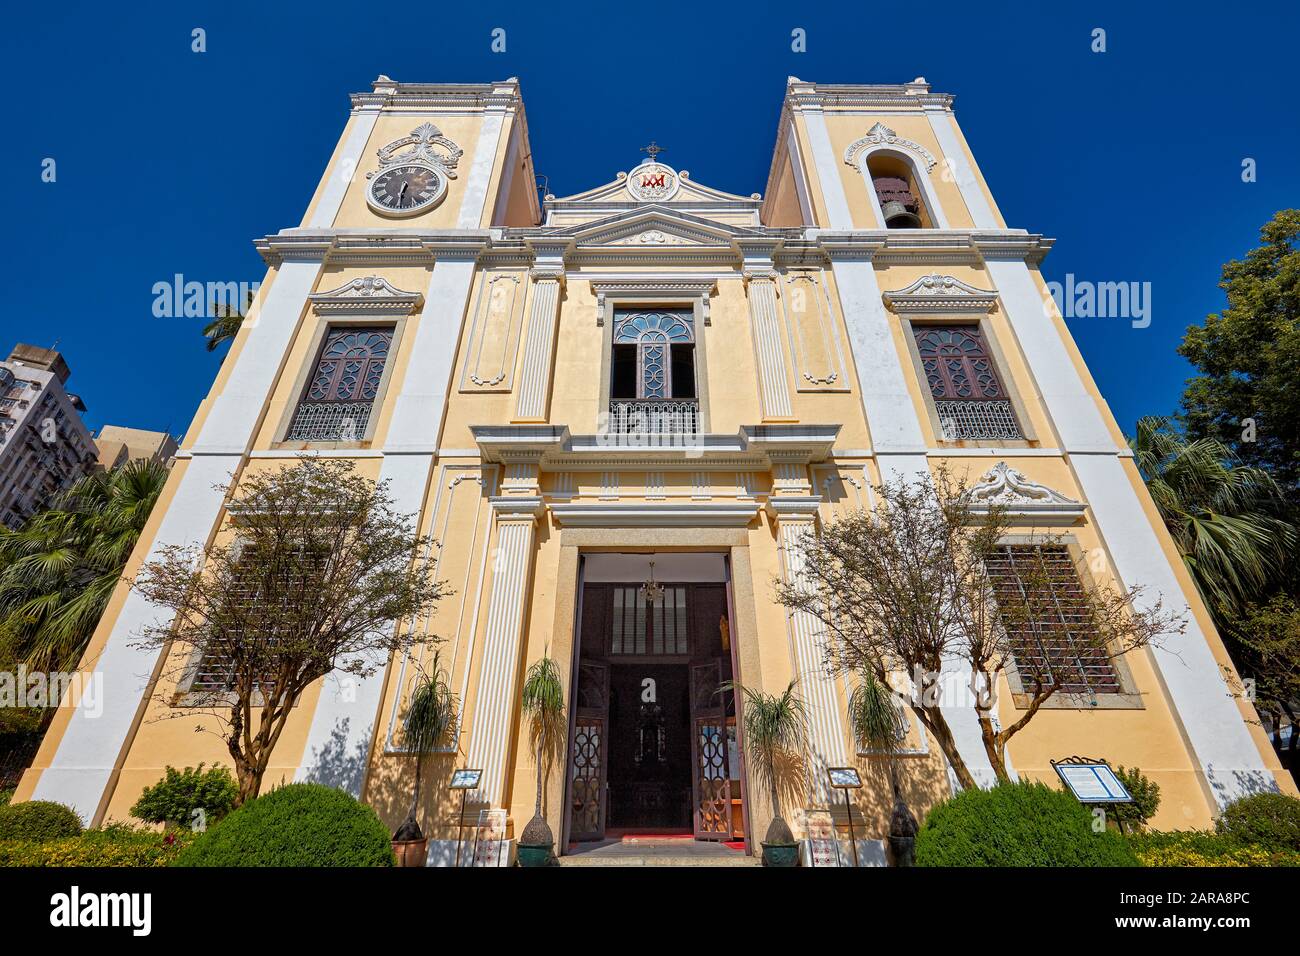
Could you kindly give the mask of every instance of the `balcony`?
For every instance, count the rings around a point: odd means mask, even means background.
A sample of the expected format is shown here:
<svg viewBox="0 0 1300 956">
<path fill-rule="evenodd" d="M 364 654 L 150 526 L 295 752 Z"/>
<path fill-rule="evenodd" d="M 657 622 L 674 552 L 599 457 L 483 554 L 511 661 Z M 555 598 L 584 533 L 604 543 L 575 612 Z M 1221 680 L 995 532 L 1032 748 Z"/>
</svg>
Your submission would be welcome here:
<svg viewBox="0 0 1300 956">
<path fill-rule="evenodd" d="M 672 435 L 697 435 L 700 430 L 699 403 L 694 399 L 661 399 L 631 400 L 618 399 L 610 401 L 607 433 L 621 436 Z"/>
<path fill-rule="evenodd" d="M 365 434 L 373 406 L 373 402 L 300 402 L 285 439 L 289 441 L 322 442 L 329 441 L 352 442 L 360 441 Z"/>
<path fill-rule="evenodd" d="M 936 400 L 935 405 L 944 439 L 948 441 L 971 440 L 1017 440 L 1023 437 L 1014 414 L 1012 404 L 1008 399 L 991 400 Z"/>
</svg>

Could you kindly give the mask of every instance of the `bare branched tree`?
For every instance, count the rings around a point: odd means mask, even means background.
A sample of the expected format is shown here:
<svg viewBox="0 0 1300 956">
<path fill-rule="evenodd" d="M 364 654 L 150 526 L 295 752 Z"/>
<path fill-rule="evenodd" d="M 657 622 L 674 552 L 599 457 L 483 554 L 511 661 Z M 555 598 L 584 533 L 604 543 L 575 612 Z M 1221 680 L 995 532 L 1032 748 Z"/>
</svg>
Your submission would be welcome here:
<svg viewBox="0 0 1300 956">
<path fill-rule="evenodd" d="M 423 558 L 430 540 L 415 533 L 413 517 L 396 512 L 386 486 L 356 473 L 350 461 L 306 457 L 293 465 L 245 476 L 238 486 L 229 507 L 232 528 L 209 546 L 170 546 L 143 567 L 132 586 L 147 599 L 174 612 L 172 622 L 146 631 L 143 644 L 160 648 L 175 644 L 186 651 L 171 658 L 185 661 L 190 673 L 202 661 L 203 686 L 194 685 L 198 705 L 222 718 L 222 734 L 236 771 L 241 803 L 256 796 L 273 751 L 299 695 L 314 682 L 335 671 L 363 680 L 385 664 L 390 653 L 434 640 L 430 635 L 399 624 L 425 619 L 447 590 L 432 578 Z"/>
<path fill-rule="evenodd" d="M 941 470 L 932 481 L 896 479 L 877 488 L 877 509 L 848 513 L 801 537 L 793 544 L 804 553 L 802 577 L 776 583 L 777 601 L 791 610 L 806 612 L 820 625 L 829 673 L 871 673 L 883 684 L 892 684 L 889 674 L 904 670 L 913 685 L 906 702 L 940 746 L 964 789 L 976 786 L 937 700 L 941 672 L 969 675 L 969 695 L 993 771 L 999 780 L 1007 780 L 1006 743 L 1026 726 L 1053 695 L 1076 687 L 1084 671 L 1093 671 L 1134 650 L 1184 630 L 1183 614 L 1164 609 L 1158 599 L 1143 610 L 1136 601 L 1142 586 L 1123 591 L 1090 579 L 1056 535 L 1034 534 L 1034 548 L 1007 574 L 1009 522 L 1004 507 L 976 507 L 964 482 Z M 1003 728 L 995 717 L 998 682 L 1016 662 L 1024 693 L 1022 713 Z M 1062 588 L 1062 555 L 1069 555 L 1073 586 Z"/>
</svg>

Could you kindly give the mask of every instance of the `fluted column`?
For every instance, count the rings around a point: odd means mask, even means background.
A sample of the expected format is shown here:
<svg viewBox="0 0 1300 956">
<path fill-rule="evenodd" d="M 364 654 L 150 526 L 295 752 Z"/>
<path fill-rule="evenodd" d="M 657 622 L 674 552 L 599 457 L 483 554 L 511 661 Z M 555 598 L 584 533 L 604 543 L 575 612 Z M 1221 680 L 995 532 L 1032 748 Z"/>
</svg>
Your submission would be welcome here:
<svg viewBox="0 0 1300 956">
<path fill-rule="evenodd" d="M 516 704 L 519 662 L 523 643 L 526 600 L 532 572 L 536 520 L 543 507 L 540 496 L 506 495 L 490 499 L 498 527 L 491 594 L 468 753 L 468 765 L 484 771 L 476 798 L 495 807 L 504 806 L 506 769 Z"/>
<path fill-rule="evenodd" d="M 806 612 L 794 612 L 787 615 L 787 627 L 793 649 L 801 695 L 808 720 L 808 752 L 806 756 L 808 794 L 814 805 L 829 806 L 831 802 L 826 773 L 827 767 L 848 765 L 849 758 L 845 745 L 844 726 L 833 678 L 829 675 L 816 619 Z M 777 520 L 782 573 L 788 583 L 798 584 L 805 574 L 804 554 L 796 545 L 801 535 L 814 529 L 820 498 L 815 496 L 773 496 L 767 506 Z"/>
<path fill-rule="evenodd" d="M 781 340 L 777 307 L 776 271 L 771 270 L 747 270 L 744 274 L 750 306 L 751 322 L 757 362 L 764 419 L 791 419 L 792 412 L 785 355 Z"/>
<path fill-rule="evenodd" d="M 563 256 L 566 245 L 540 247 L 534 243 L 537 262 L 531 271 L 532 293 L 522 372 L 515 415 L 516 420 L 545 420 L 552 379 L 552 363 L 557 327 L 559 301 L 564 282 Z"/>
</svg>

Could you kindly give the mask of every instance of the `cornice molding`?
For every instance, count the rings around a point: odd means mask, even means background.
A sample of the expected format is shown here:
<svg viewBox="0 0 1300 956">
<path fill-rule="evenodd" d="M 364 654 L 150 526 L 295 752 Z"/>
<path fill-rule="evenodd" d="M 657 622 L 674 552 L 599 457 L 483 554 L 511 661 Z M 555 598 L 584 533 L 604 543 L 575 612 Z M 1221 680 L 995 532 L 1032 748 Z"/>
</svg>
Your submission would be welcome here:
<svg viewBox="0 0 1300 956">
<path fill-rule="evenodd" d="M 457 111 L 501 111 L 522 109 L 518 79 L 513 77 L 501 82 L 484 84 L 443 84 L 399 83 L 382 74 L 372 84 L 372 91 L 353 93 L 350 97 L 352 109 L 391 109 L 395 108 L 446 109 Z"/>
<path fill-rule="evenodd" d="M 936 274 L 921 277 L 902 290 L 883 292 L 882 297 L 886 304 L 896 313 L 940 312 L 945 313 L 984 313 L 990 311 L 996 302 L 997 295 L 995 291 L 978 289 L 950 275 Z"/>
<path fill-rule="evenodd" d="M 354 279 L 335 289 L 308 295 L 314 312 L 320 314 L 409 315 L 423 305 L 424 297 L 421 292 L 405 292 L 394 287 L 385 279 L 379 276 L 367 276 Z"/>
<path fill-rule="evenodd" d="M 870 85 L 850 84 L 821 84 L 804 81 L 792 76 L 787 81 L 786 105 L 795 110 L 820 109 L 868 109 L 908 111 L 925 107 L 951 109 L 954 98 L 951 94 L 933 93 L 922 76 L 910 83 Z"/>
</svg>

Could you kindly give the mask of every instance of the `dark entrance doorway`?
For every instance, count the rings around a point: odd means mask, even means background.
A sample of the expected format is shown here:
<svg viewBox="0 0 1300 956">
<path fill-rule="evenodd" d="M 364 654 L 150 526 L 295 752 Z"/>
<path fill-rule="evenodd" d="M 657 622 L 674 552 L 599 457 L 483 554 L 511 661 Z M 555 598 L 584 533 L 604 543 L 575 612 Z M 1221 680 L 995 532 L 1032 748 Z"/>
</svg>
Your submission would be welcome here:
<svg viewBox="0 0 1300 956">
<path fill-rule="evenodd" d="M 727 685 L 734 675 L 726 587 L 723 583 L 662 583 L 662 595 L 649 601 L 638 584 L 586 584 L 582 591 L 579 648 L 569 763 L 569 836 L 572 841 L 600 840 L 616 833 L 679 833 L 712 840 L 742 840 L 744 832 L 734 694 Z"/>
</svg>

